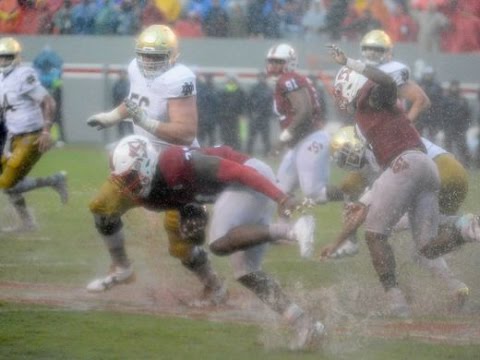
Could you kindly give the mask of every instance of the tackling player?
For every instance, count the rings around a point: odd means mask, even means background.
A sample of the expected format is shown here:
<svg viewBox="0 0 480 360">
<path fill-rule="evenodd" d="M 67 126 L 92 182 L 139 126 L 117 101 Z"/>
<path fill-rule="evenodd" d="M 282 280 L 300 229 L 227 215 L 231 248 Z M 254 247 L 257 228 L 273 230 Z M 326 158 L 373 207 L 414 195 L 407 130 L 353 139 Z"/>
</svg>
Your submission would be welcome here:
<svg viewBox="0 0 480 360">
<path fill-rule="evenodd" d="M 131 86 L 128 100 L 109 112 L 94 115 L 87 120 L 88 125 L 101 129 L 112 126 L 131 117 L 133 121 L 135 134 L 143 135 L 149 139 L 158 151 L 170 144 L 185 145 L 197 144 L 196 139 L 198 115 L 197 116 L 195 75 L 190 69 L 177 61 L 179 55 L 177 37 L 169 27 L 164 25 L 151 25 L 140 33 L 137 39 L 135 48 L 136 58 L 132 60 L 128 67 L 128 74 Z M 125 204 L 117 183 L 109 179 L 102 187 L 100 192 L 90 204 L 90 209 L 94 216 L 96 226 L 108 249 L 112 262 L 111 272 L 103 279 L 96 279 L 86 287 L 90 291 L 104 291 L 119 283 L 131 281 L 133 274 L 133 269 L 125 248 L 125 236 L 122 230 L 120 216 L 129 205 Z M 208 259 L 199 267 L 197 246 L 181 236 L 180 227 L 180 214 L 174 210 L 165 212 L 164 226 L 168 236 L 170 255 L 179 259 L 184 266 L 197 275 L 213 302 L 218 302 L 226 293 L 224 286 L 216 273 L 212 268 Z"/>
<path fill-rule="evenodd" d="M 353 126 L 341 128 L 332 138 L 331 145 L 332 156 L 339 167 L 346 169 L 354 169 L 356 176 L 359 180 L 360 187 L 351 187 L 352 192 L 346 192 L 351 199 L 358 199 L 363 191 L 369 188 L 381 172 L 373 157 L 363 141 L 359 138 L 354 130 Z M 465 199 L 468 188 L 467 173 L 461 164 L 456 160 L 454 156 L 426 139 L 422 138 L 422 142 L 425 146 L 429 157 L 435 161 L 440 177 L 440 188 L 439 197 L 440 213 L 444 215 L 452 215 L 456 213 Z M 333 244 L 328 245 L 321 250 L 322 258 L 332 258 L 337 259 L 347 255 L 355 255 L 358 251 L 358 244 L 350 239 L 356 237 L 351 235 L 364 221 L 367 209 L 360 206 L 360 212 L 356 212 L 357 205 L 351 203 L 346 205 L 346 213 L 351 213 L 345 217 L 344 227 Z M 413 258 L 419 265 L 425 268 L 444 281 L 452 296 L 451 310 L 459 310 L 464 304 L 469 294 L 469 288 L 454 276 L 443 258 L 430 260 L 418 254 L 419 249 L 416 245 Z M 406 215 L 394 226 L 393 231 L 404 230 L 410 228 L 408 219 Z M 453 222 L 446 216 L 441 216 L 440 224 L 444 226 Z"/>
<path fill-rule="evenodd" d="M 7 132 L 7 138 L 2 157 L 2 171 L 0 177 L 0 189 L 4 190 L 22 222 L 17 226 L 11 226 L 1 230 L 5 232 L 18 232 L 35 230 L 37 226 L 33 215 L 28 211 L 23 193 L 35 189 L 43 187 L 50 187 L 60 195 L 62 203 L 67 203 L 68 195 L 66 184 L 66 173 L 63 171 L 47 177 L 26 177 L 44 153 L 52 147 L 52 140 L 50 134 L 56 104 L 54 100 L 40 83 L 34 69 L 21 63 L 21 44 L 13 38 L 0 38 L 0 113 L 4 119 Z"/>
<path fill-rule="evenodd" d="M 382 172 L 363 201 L 368 208 L 365 221 L 365 239 L 370 252 L 373 266 L 390 301 L 390 310 L 392 315 L 401 316 L 409 316 L 410 310 L 403 293 L 398 286 L 394 254 L 388 240 L 392 228 L 400 219 L 403 214 L 407 212 L 412 220 L 411 228 L 415 242 L 420 248 L 437 236 L 439 218 L 437 193 L 440 187 L 440 180 L 434 163 L 426 154 L 426 150 L 417 131 L 413 127 L 405 114 L 397 105 L 397 86 L 393 78 L 381 70 L 356 60 L 349 58 L 336 46 L 331 45 L 329 51 L 333 60 L 342 66 L 335 79 L 335 93 L 337 105 L 355 115 L 356 124 L 370 146 Z"/>
<path fill-rule="evenodd" d="M 278 115 L 282 131 L 279 138 L 281 145 L 286 146 L 288 150 L 283 157 L 278 170 L 277 177 L 279 187 L 287 193 L 293 193 L 299 186 L 305 197 L 316 203 L 322 203 L 326 201 L 326 187 L 329 177 L 329 152 L 328 148 L 329 138 L 328 133 L 324 130 L 325 120 L 321 115 L 320 104 L 317 93 L 309 78 L 296 72 L 298 61 L 296 51 L 289 44 L 278 44 L 269 49 L 266 59 L 267 74 L 276 78 L 274 97 L 274 111 Z"/>
<path fill-rule="evenodd" d="M 312 216 L 300 217 L 294 225 L 284 224 L 271 224 L 276 202 L 281 212 L 291 213 L 298 207 L 297 202 L 274 185 L 274 176 L 270 167 L 257 159 L 250 158 L 227 147 L 193 148 L 174 146 L 164 149 L 158 155 L 145 137 L 133 135 L 122 139 L 113 152 L 112 161 L 111 181 L 118 184 L 122 196 L 121 207 L 116 215 L 109 217 L 109 224 L 113 227 L 121 226 L 120 216 L 132 207 L 142 206 L 155 211 L 180 210 L 182 236 L 195 245 L 193 252 L 196 256 L 191 263 L 192 268 L 205 266 L 207 254 L 200 245 L 204 242 L 207 218 L 201 204 L 214 203 L 209 236 L 209 245 L 212 252 L 220 256 L 229 255 L 236 279 L 272 309 L 280 314 L 293 328 L 296 333 L 292 345 L 292 349 L 304 349 L 312 342 L 324 336 L 324 325 L 315 321 L 285 295 L 278 283 L 262 269 L 261 263 L 268 243 L 284 237 L 299 242 L 302 254 L 313 242 L 314 223 Z"/>
</svg>

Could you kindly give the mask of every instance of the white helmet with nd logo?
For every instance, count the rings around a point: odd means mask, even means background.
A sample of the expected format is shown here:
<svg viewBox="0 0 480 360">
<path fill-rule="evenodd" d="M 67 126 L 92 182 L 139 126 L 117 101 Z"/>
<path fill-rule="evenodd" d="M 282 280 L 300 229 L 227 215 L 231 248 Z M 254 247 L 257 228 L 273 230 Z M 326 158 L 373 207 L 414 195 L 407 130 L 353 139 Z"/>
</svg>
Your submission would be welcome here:
<svg viewBox="0 0 480 360">
<path fill-rule="evenodd" d="M 141 32 L 136 41 L 136 46 L 135 50 L 137 57 L 137 63 L 141 72 L 146 78 L 151 79 L 157 77 L 174 65 L 178 57 L 178 44 L 177 37 L 173 31 L 166 25 L 151 25 Z"/>
<path fill-rule="evenodd" d="M 298 58 L 295 50 L 290 44 L 282 44 L 276 45 L 270 48 L 267 54 L 266 60 L 267 64 L 267 73 L 273 75 L 279 75 L 280 73 L 287 72 L 295 71 L 298 65 Z"/>
<path fill-rule="evenodd" d="M 147 197 L 150 192 L 158 158 L 159 153 L 154 148 L 150 141 L 145 137 L 138 135 L 132 135 L 124 138 L 118 143 L 113 152 L 111 159 L 111 175 L 113 179 L 119 182 L 127 194 L 134 197 L 143 198 Z"/>
<path fill-rule="evenodd" d="M 22 50 L 20 43 L 12 37 L 6 37 L 0 39 L 0 73 L 5 74 L 10 72 L 16 65 L 20 63 L 21 59 L 20 55 Z"/>
</svg>

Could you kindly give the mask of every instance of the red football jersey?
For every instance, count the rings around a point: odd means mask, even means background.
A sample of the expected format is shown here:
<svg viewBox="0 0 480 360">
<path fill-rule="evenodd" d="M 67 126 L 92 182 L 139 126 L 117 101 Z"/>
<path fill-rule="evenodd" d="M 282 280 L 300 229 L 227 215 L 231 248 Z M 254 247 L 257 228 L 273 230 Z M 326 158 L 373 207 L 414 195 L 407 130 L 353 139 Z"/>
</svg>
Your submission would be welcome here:
<svg viewBox="0 0 480 360">
<path fill-rule="evenodd" d="M 372 90 L 377 84 L 369 80 L 361 89 L 358 98 L 355 119 L 363 135 L 371 146 L 377 161 L 382 168 L 388 166 L 390 162 L 403 152 L 409 149 L 418 148 L 423 148 L 420 136 L 407 117 L 405 113 L 397 106 L 380 110 L 372 108 L 369 104 L 369 97 Z"/>
<path fill-rule="evenodd" d="M 274 111 L 279 117 L 281 129 L 284 129 L 290 125 L 294 114 L 294 110 L 287 97 L 288 93 L 304 87 L 307 88 L 314 108 L 313 111 L 313 116 L 311 120 L 312 124 L 312 129 L 316 128 L 322 120 L 321 115 L 320 103 L 318 97 L 317 91 L 313 86 L 309 78 L 295 72 L 288 72 L 286 73 L 282 73 L 278 79 L 276 84 L 274 98 Z"/>
<path fill-rule="evenodd" d="M 178 146 L 172 146 L 161 152 L 159 156 L 156 173 L 152 181 L 152 189 L 148 197 L 141 202 L 147 208 L 158 210 L 178 208 L 191 202 L 212 203 L 220 192 L 227 186 L 233 183 L 240 183 L 267 195 L 274 199 L 281 199 L 285 195 L 273 184 L 267 179 L 262 176 L 254 169 L 243 165 L 250 157 L 237 152 L 227 146 L 204 148 L 189 148 Z M 208 178 L 200 178 L 191 160 L 193 152 L 199 152 L 206 155 L 217 157 L 221 159 L 217 172 Z"/>
</svg>

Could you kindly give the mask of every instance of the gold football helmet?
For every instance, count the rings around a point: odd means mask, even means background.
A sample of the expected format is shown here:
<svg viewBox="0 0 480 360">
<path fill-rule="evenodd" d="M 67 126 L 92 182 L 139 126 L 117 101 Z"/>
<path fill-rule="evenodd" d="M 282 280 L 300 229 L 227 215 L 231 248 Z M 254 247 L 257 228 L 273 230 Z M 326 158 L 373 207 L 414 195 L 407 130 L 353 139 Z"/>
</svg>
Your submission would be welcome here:
<svg viewBox="0 0 480 360">
<path fill-rule="evenodd" d="M 168 26 L 162 25 L 151 25 L 141 32 L 136 41 L 136 46 L 135 50 L 137 55 L 137 63 L 142 74 L 147 78 L 152 79 L 160 75 L 174 65 L 178 57 L 178 43 L 176 35 Z"/>
<path fill-rule="evenodd" d="M 365 164 L 365 160 L 364 156 L 366 147 L 364 142 L 359 138 L 353 126 L 346 126 L 338 130 L 333 136 L 330 143 L 330 152 L 333 159 L 339 167 L 348 170 L 357 170 Z"/>
<path fill-rule="evenodd" d="M 10 37 L 0 38 L 0 73 L 8 73 L 21 61 L 20 56 L 22 48 L 19 42 L 13 38 Z"/>
<path fill-rule="evenodd" d="M 393 48 L 393 44 L 391 38 L 385 31 L 381 30 L 373 30 L 365 34 L 360 43 L 361 51 L 362 55 L 366 62 L 372 65 L 377 65 L 382 63 L 386 61 L 391 57 L 391 53 Z"/>
</svg>

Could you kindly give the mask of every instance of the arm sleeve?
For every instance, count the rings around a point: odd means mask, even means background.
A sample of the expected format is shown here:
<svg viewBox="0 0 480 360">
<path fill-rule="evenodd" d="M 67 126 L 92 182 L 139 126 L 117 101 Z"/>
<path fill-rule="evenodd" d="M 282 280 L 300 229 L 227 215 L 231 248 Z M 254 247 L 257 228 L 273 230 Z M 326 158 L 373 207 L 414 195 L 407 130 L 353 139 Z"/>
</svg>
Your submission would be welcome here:
<svg viewBox="0 0 480 360">
<path fill-rule="evenodd" d="M 265 195 L 273 200 L 277 202 L 286 196 L 283 192 L 279 189 L 269 180 L 252 168 L 225 159 L 221 159 L 217 173 L 217 179 L 222 182 L 237 182 Z"/>
</svg>

